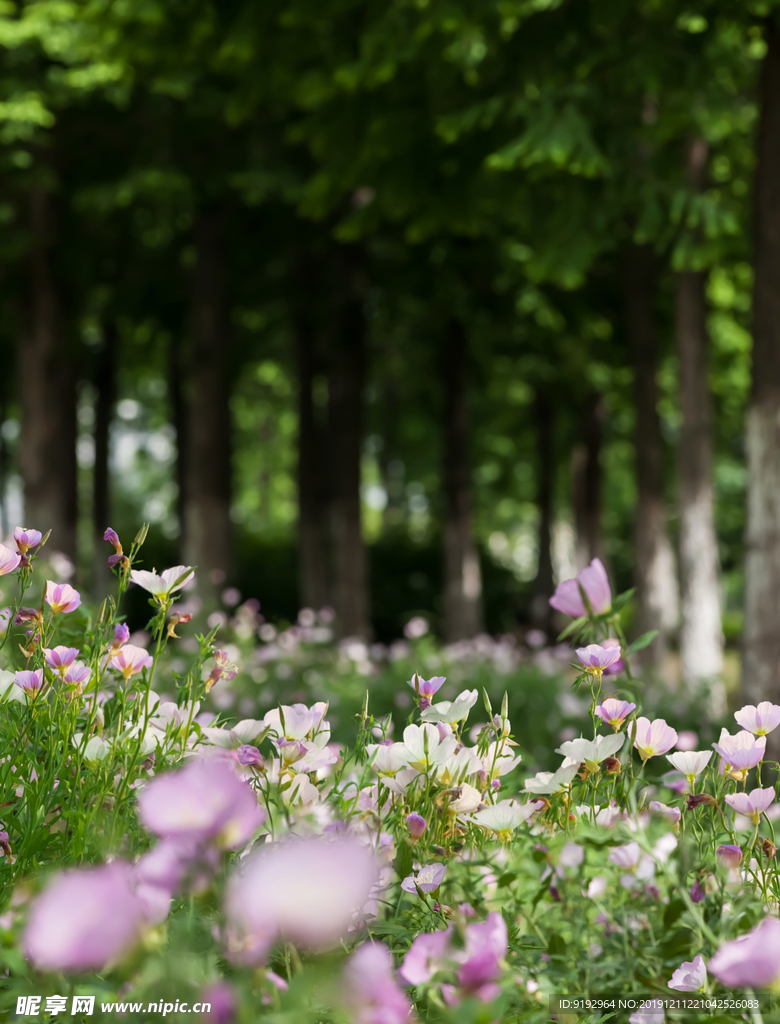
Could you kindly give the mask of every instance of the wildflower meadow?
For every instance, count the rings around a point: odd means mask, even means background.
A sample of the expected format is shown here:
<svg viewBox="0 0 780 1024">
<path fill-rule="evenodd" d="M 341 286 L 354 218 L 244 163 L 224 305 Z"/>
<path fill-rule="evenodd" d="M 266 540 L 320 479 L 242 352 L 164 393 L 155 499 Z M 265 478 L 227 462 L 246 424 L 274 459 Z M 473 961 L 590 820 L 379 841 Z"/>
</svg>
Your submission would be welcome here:
<svg viewBox="0 0 780 1024">
<path fill-rule="evenodd" d="M 2 674 L 1 999 L 6 1018 L 158 1020 L 381 1023 L 618 1020 L 651 1024 L 693 1013 L 697 1019 L 771 1021 L 780 1009 L 780 895 L 775 838 L 777 764 L 768 751 L 780 708 L 768 702 L 741 708 L 716 741 L 696 749 L 696 733 L 644 712 L 644 686 L 632 667 L 648 637 L 627 646 L 620 621 L 625 597 L 614 598 L 600 560 L 559 585 L 550 603 L 569 617 L 571 699 L 579 702 L 578 732 L 547 751 L 552 770 L 529 773 L 516 737 L 535 726 L 509 717 L 517 695 L 491 700 L 491 686 L 457 690 L 444 675 L 397 677 L 396 714 L 375 714 L 368 675 L 345 741 L 333 739 L 328 700 L 277 702 L 255 718 L 201 710 L 216 694 L 235 685 L 239 671 L 214 629 L 193 639 L 192 615 L 179 600 L 195 576 L 193 566 L 141 570 L 145 528 L 127 545 L 109 528 L 115 591 L 89 611 L 73 586 L 40 576 L 47 537 L 22 527 L 0 553 L 6 603 Z M 123 603 L 130 585 L 146 591 L 151 609 L 148 629 L 136 644 L 124 622 Z M 176 647 L 186 638 L 197 640 L 186 667 L 174 668 Z M 254 684 L 258 707 L 269 678 Z"/>
</svg>

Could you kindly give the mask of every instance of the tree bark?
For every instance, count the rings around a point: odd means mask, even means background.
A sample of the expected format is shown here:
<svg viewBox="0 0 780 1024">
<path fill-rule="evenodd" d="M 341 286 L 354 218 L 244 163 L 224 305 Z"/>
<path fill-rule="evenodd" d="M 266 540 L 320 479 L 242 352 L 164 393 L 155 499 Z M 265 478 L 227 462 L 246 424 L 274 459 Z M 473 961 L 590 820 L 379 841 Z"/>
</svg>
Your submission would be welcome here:
<svg viewBox="0 0 780 1024">
<path fill-rule="evenodd" d="M 107 527 L 111 526 L 110 485 L 110 430 L 116 398 L 116 368 L 118 341 L 118 333 L 114 322 L 104 323 L 102 345 L 97 356 L 95 378 L 96 396 L 94 430 L 93 511 L 93 527 L 95 550 L 93 574 L 93 587 L 96 596 L 104 594 L 109 575 L 106 563 L 106 553 L 103 535 Z"/>
<path fill-rule="evenodd" d="M 719 589 L 718 556 L 713 509 L 712 465 L 713 455 L 712 430 L 712 404 L 708 380 L 705 290 L 705 274 L 699 271 L 683 271 L 676 274 L 676 329 L 680 367 L 680 388 L 682 423 L 679 445 L 680 563 L 682 587 L 682 612 L 680 638 L 681 673 L 684 682 L 693 688 L 708 682 L 710 689 L 709 709 L 714 718 L 726 712 L 725 690 L 722 682 L 723 646 Z"/>
<path fill-rule="evenodd" d="M 56 231 L 56 221 L 53 196 L 41 186 L 35 186 L 30 193 L 30 217 L 31 243 L 28 258 L 29 310 L 22 358 L 19 363 L 22 415 L 20 448 L 26 524 L 42 531 L 52 530 L 50 549 L 61 551 L 75 560 L 76 545 L 77 495 L 76 436 L 76 391 L 75 370 L 63 336 L 61 308 L 52 262 Z"/>
<path fill-rule="evenodd" d="M 339 634 L 343 637 L 370 637 L 367 560 L 361 525 L 361 468 L 363 433 L 363 397 L 366 368 L 366 328 L 364 312 L 364 292 L 360 253 L 344 251 L 341 255 L 340 270 L 344 292 L 338 319 L 340 330 L 331 347 L 329 373 L 329 424 L 331 455 L 331 523 L 333 543 L 333 596 Z"/>
<path fill-rule="evenodd" d="M 747 420 L 748 497 L 747 502 L 747 544 L 745 568 L 745 622 L 742 690 L 744 699 L 756 703 L 763 700 L 780 701 L 780 601 L 776 598 L 780 574 L 780 29 L 774 16 L 766 20 L 765 35 L 767 49 L 761 75 L 754 218 L 753 357 L 752 391 Z"/>
<path fill-rule="evenodd" d="M 465 329 L 460 320 L 452 320 L 444 353 L 443 377 L 445 386 L 444 463 L 445 518 L 444 527 L 444 632 L 447 643 L 470 638 L 481 632 L 483 628 L 481 569 L 471 527 L 471 477 L 468 452 L 469 442 L 468 415 L 468 353 Z"/>
<path fill-rule="evenodd" d="M 537 495 L 536 502 L 539 518 L 538 541 L 538 568 L 534 586 L 534 596 L 532 602 L 532 618 L 534 625 L 551 633 L 552 610 L 548 602 L 554 591 L 552 552 L 553 507 L 555 466 L 554 443 L 554 409 L 548 393 L 541 388 L 536 391 L 534 408 L 537 432 Z"/>
<path fill-rule="evenodd" d="M 167 367 L 169 410 L 176 437 L 175 474 L 177 488 L 176 499 L 176 511 L 179 530 L 179 540 L 180 558 L 184 561 L 184 545 L 187 471 L 186 467 L 188 447 L 186 425 L 186 407 L 183 384 L 185 373 L 181 339 L 175 333 L 171 333 L 168 351 Z"/>
<path fill-rule="evenodd" d="M 231 472 L 231 421 L 229 405 L 228 357 L 230 336 L 225 284 L 225 214 L 221 206 L 200 209 L 195 225 L 196 258 L 192 280 L 191 305 L 191 338 L 185 436 L 184 537 L 183 548 L 186 564 L 197 566 L 198 591 L 207 612 L 218 603 L 218 595 L 232 571 Z"/>
<path fill-rule="evenodd" d="M 331 603 L 329 591 L 329 505 L 327 463 L 327 424 L 322 422 L 324 410 L 318 409 L 315 399 L 315 388 L 319 370 L 316 332 L 310 304 L 312 279 L 309 267 L 303 264 L 300 276 L 300 289 L 294 313 L 295 344 L 298 382 L 298 537 L 300 602 L 302 606 L 317 610 Z"/>
<path fill-rule="evenodd" d="M 658 392 L 656 377 L 658 356 L 654 305 L 656 270 L 655 258 L 650 246 L 631 243 L 625 253 L 625 287 L 627 340 L 633 372 L 636 419 L 635 444 L 637 503 L 635 526 L 636 561 L 635 579 L 637 587 L 639 631 L 658 630 L 660 634 L 647 649 L 643 660 L 648 667 L 661 668 L 665 657 L 669 635 L 676 626 L 679 612 L 679 599 L 673 551 L 667 534 L 663 484 L 663 445 L 657 408 Z"/>
<path fill-rule="evenodd" d="M 601 451 L 603 436 L 602 426 L 604 411 L 602 397 L 597 393 L 592 393 L 586 400 L 582 415 L 581 428 L 581 440 L 575 447 L 573 455 L 573 496 L 576 542 L 575 560 L 578 569 L 585 568 L 595 556 L 604 561 L 603 539 L 601 527 L 601 494 L 603 474 L 601 463 Z"/>
</svg>

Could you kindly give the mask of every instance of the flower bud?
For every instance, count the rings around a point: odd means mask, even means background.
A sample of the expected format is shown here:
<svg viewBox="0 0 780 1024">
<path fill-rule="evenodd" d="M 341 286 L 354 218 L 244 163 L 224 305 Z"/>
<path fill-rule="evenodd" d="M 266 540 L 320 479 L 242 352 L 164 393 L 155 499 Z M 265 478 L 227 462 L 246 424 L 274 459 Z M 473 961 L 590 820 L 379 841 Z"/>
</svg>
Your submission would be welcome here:
<svg viewBox="0 0 780 1024">
<path fill-rule="evenodd" d="M 702 902 L 705 898 L 705 892 L 699 880 L 695 879 L 691 888 L 690 897 L 693 903 L 697 903 Z"/>
<path fill-rule="evenodd" d="M 616 757 L 609 756 L 604 761 L 604 766 L 607 773 L 612 774 L 618 774 L 621 769 L 621 761 Z"/>
<path fill-rule="evenodd" d="M 740 865 L 742 858 L 742 852 L 739 846 L 735 845 L 725 844 L 718 847 L 716 854 L 722 864 L 729 868 L 736 868 Z"/>
<path fill-rule="evenodd" d="M 698 794 L 690 794 L 687 798 L 687 809 L 692 810 L 702 805 L 712 807 L 717 807 L 718 805 L 716 800 L 710 795 L 706 793 L 702 793 Z"/>
<path fill-rule="evenodd" d="M 421 838 L 427 828 L 427 822 L 425 818 L 416 813 L 412 813 L 407 816 L 406 821 L 411 838 L 416 841 Z"/>
<path fill-rule="evenodd" d="M 763 841 L 762 846 L 763 853 L 770 859 L 774 858 L 776 854 L 776 845 L 768 838 Z"/>
</svg>

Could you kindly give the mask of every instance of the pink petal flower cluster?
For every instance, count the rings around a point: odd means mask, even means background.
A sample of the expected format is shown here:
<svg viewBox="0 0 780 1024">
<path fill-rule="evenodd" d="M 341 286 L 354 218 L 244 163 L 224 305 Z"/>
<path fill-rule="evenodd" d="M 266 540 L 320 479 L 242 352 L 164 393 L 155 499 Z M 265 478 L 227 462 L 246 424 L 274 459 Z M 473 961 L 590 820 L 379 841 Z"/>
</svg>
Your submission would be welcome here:
<svg viewBox="0 0 780 1024">
<path fill-rule="evenodd" d="M 185 768 L 156 776 L 140 794 L 138 802 L 141 820 L 150 831 L 161 837 L 194 840 L 227 849 L 234 849 L 246 842 L 265 820 L 265 813 L 258 803 L 256 795 L 247 782 L 237 776 L 227 759 L 214 757 L 193 760 Z"/>
<path fill-rule="evenodd" d="M 343 979 L 348 1007 L 351 1012 L 350 1019 L 355 1024 L 406 1024 L 411 1015 L 411 1004 L 407 996 L 398 986 L 393 977 L 393 958 L 387 947 L 383 943 L 366 942 L 351 955 L 344 970 Z"/>
<path fill-rule="evenodd" d="M 709 972 L 726 987 L 761 989 L 773 985 L 780 977 L 780 920 L 768 916 L 749 932 L 734 940 L 726 942 L 709 961 Z"/>
<path fill-rule="evenodd" d="M 579 572 L 576 578 L 561 582 L 548 602 L 553 608 L 567 615 L 576 618 L 588 615 L 589 611 L 583 600 L 583 591 L 593 614 L 598 615 L 609 611 L 611 607 L 611 592 L 606 571 L 600 559 L 594 558 L 589 566 Z"/>
<path fill-rule="evenodd" d="M 56 584 L 52 581 L 47 581 L 45 596 L 46 603 L 50 605 L 53 614 L 74 612 L 81 604 L 81 599 L 78 592 L 68 584 Z"/>
<path fill-rule="evenodd" d="M 314 949 L 332 946 L 345 934 L 368 901 L 377 876 L 378 867 L 370 848 L 347 836 L 332 840 L 321 838 L 295 839 L 275 843 L 251 855 L 231 879 L 228 889 L 226 908 L 229 927 L 229 947 L 233 956 L 242 962 L 257 963 L 263 961 L 270 947 L 277 938 L 283 938 L 300 947 Z"/>
</svg>

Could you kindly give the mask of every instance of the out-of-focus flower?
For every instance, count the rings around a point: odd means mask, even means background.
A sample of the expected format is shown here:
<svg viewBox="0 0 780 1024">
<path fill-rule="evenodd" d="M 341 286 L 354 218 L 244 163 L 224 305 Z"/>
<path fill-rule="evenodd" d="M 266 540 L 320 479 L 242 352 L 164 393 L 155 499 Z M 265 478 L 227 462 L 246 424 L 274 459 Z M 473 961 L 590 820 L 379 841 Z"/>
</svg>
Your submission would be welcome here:
<svg viewBox="0 0 780 1024">
<path fill-rule="evenodd" d="M 21 625 L 30 622 L 34 622 L 39 626 L 42 622 L 42 613 L 39 609 L 25 608 L 19 608 L 14 619 L 14 624 Z"/>
<path fill-rule="evenodd" d="M 613 848 L 608 856 L 608 860 L 615 865 L 624 869 L 634 869 L 639 863 L 641 856 L 641 849 L 636 841 L 627 844 Z"/>
<path fill-rule="evenodd" d="M 246 842 L 265 820 L 265 814 L 250 786 L 240 778 L 225 760 L 210 758 L 191 761 L 186 768 L 156 776 L 141 792 L 138 801 L 141 820 L 149 830 L 162 837 L 209 841 L 224 849 L 234 849 Z"/>
<path fill-rule="evenodd" d="M 581 760 L 567 758 L 564 763 L 555 773 L 545 772 L 537 773 L 534 778 L 525 780 L 524 788 L 528 792 L 541 795 L 551 795 L 570 785 L 579 770 Z"/>
<path fill-rule="evenodd" d="M 692 784 L 697 776 L 702 772 L 709 762 L 712 756 L 712 751 L 678 751 L 666 756 L 668 761 L 679 771 L 686 776 L 688 782 Z"/>
<path fill-rule="evenodd" d="M 421 717 L 423 722 L 454 724 L 466 719 L 471 708 L 476 704 L 479 692 L 475 689 L 471 691 L 466 690 L 459 694 L 454 702 L 443 701 L 422 710 Z"/>
<path fill-rule="evenodd" d="M 405 956 L 398 974 L 400 979 L 407 985 L 415 986 L 427 983 L 447 960 L 452 929 L 431 933 L 424 933 L 417 936 Z"/>
<path fill-rule="evenodd" d="M 585 852 L 584 848 L 578 844 L 569 842 L 565 844 L 560 853 L 559 858 L 559 864 L 564 867 L 577 867 L 583 863 Z"/>
<path fill-rule="evenodd" d="M 553 596 L 549 599 L 549 603 L 554 609 L 575 618 L 587 615 L 588 610 L 583 600 L 583 591 L 592 612 L 597 615 L 608 612 L 611 607 L 611 592 L 606 571 L 600 559 L 594 558 L 589 566 L 579 572 L 576 578 L 565 581 L 559 584 Z"/>
<path fill-rule="evenodd" d="M 109 665 L 121 673 L 125 680 L 147 668 L 151 667 L 153 660 L 152 656 L 142 648 L 130 644 L 126 644 L 115 653 L 111 655 Z"/>
<path fill-rule="evenodd" d="M 699 879 L 695 879 L 691 887 L 690 896 L 692 903 L 698 903 L 703 901 L 706 897 L 705 891 Z"/>
<path fill-rule="evenodd" d="M 639 1006 L 641 1007 L 629 1016 L 629 1024 L 664 1024 L 665 1017 L 665 1013 L 660 1001 L 647 1000 Z"/>
<path fill-rule="evenodd" d="M 579 763 L 585 763 L 587 770 L 594 772 L 599 771 L 599 764 L 608 757 L 616 755 L 623 745 L 626 738 L 621 734 L 615 734 L 606 736 L 598 735 L 592 741 L 582 737 L 564 742 L 555 751 Z"/>
<path fill-rule="evenodd" d="M 760 989 L 769 987 L 780 978 L 780 920 L 768 916 L 748 933 L 734 940 L 726 942 L 709 961 L 709 973 L 727 987 Z"/>
<path fill-rule="evenodd" d="M 230 657 L 227 652 L 217 649 L 213 654 L 215 665 L 211 671 L 206 681 L 206 694 L 219 680 L 224 678 L 228 682 L 233 680 L 236 676 L 238 672 L 238 666 L 230 662 Z"/>
<path fill-rule="evenodd" d="M 667 753 L 675 744 L 677 740 L 677 732 L 662 719 L 656 719 L 651 723 L 646 717 L 640 717 L 635 721 L 636 729 L 634 745 L 643 761 L 647 761 L 649 758 Z"/>
<path fill-rule="evenodd" d="M 718 743 L 711 744 L 715 751 L 720 755 L 730 774 L 741 779 L 745 778 L 749 769 L 756 766 L 765 757 L 766 743 L 766 737 L 762 735 L 757 737 L 751 733 L 744 730 L 733 736 L 724 728 L 721 733 Z"/>
<path fill-rule="evenodd" d="M 460 991 L 456 993 L 456 998 L 447 1000 L 452 1004 L 457 1002 L 460 994 L 475 996 L 483 1002 L 490 1002 L 500 994 L 500 989 L 496 982 L 501 970 L 501 962 L 506 955 L 508 948 L 508 938 L 506 924 L 501 914 L 492 911 L 485 921 L 466 925 L 464 950 L 453 950 L 453 958 L 460 963 L 457 978 L 457 986 Z"/>
<path fill-rule="evenodd" d="M 268 735 L 268 727 L 261 721 L 250 719 L 243 719 L 230 728 L 212 727 L 208 726 L 202 729 L 203 734 L 212 745 L 227 749 L 239 749 L 243 746 L 254 741 L 260 742 Z"/>
<path fill-rule="evenodd" d="M 425 832 L 428 824 L 425 818 L 416 813 L 411 813 L 406 817 L 406 822 L 411 838 L 417 841 Z"/>
<path fill-rule="evenodd" d="M 613 730 L 617 732 L 620 728 L 625 720 L 632 711 L 636 710 L 636 704 L 614 698 L 606 698 L 595 709 L 595 713 L 599 715 L 604 723 L 612 726 Z"/>
<path fill-rule="evenodd" d="M 404 627 L 404 634 L 407 639 L 417 639 L 428 633 L 429 629 L 428 621 L 423 616 L 415 616 L 408 621 Z"/>
<path fill-rule="evenodd" d="M 614 676 L 619 674 L 625 670 L 626 666 L 625 660 L 621 655 L 616 662 L 604 669 L 603 675 L 608 676 Z M 617 647 L 620 648 L 620 641 L 615 638 L 607 638 L 602 642 L 601 646 L 606 649 Z"/>
<path fill-rule="evenodd" d="M 168 623 L 167 634 L 168 637 L 179 638 L 179 634 L 176 634 L 175 630 L 178 625 L 188 623 L 192 620 L 193 616 L 192 612 L 184 613 L 175 612 L 177 613 L 172 614 Z M 210 687 L 208 687 L 207 692 Z"/>
<path fill-rule="evenodd" d="M 14 539 L 17 545 L 18 550 L 21 555 L 26 555 L 28 551 L 35 547 L 41 542 L 42 536 L 41 532 L 37 530 L 24 527 L 16 527 L 14 531 Z"/>
<path fill-rule="evenodd" d="M 22 554 L 15 552 L 11 549 L 0 543 L 0 577 L 12 572 L 18 568 L 22 560 Z"/>
<path fill-rule="evenodd" d="M 44 656 L 46 663 L 52 671 L 63 677 L 78 656 L 79 650 L 75 648 L 70 648 L 63 646 L 58 646 L 52 649 L 43 649 Z"/>
<path fill-rule="evenodd" d="M 160 575 L 144 570 L 132 570 L 130 574 L 130 580 L 148 592 L 159 601 L 163 601 L 173 592 L 184 586 L 190 579 L 194 571 L 193 567 L 180 565 L 167 569 Z"/>
<path fill-rule="evenodd" d="M 597 876 L 590 880 L 585 894 L 587 898 L 596 899 L 601 897 L 607 891 L 607 879 L 602 876 Z"/>
<path fill-rule="evenodd" d="M 132 889 L 130 866 L 118 861 L 101 867 L 63 873 L 54 879 L 33 904 L 23 938 L 25 956 L 39 969 L 53 971 L 100 971 L 127 952 L 137 940 L 145 922 L 143 905 Z"/>
<path fill-rule="evenodd" d="M 734 713 L 734 717 L 742 729 L 759 736 L 763 736 L 774 730 L 780 723 L 780 707 L 768 701 L 763 701 L 756 706 L 747 705 Z"/>
<path fill-rule="evenodd" d="M 428 680 L 423 679 L 418 673 L 414 673 L 408 684 L 420 698 L 419 705 L 422 710 L 431 706 L 431 698 L 435 695 L 446 680 L 446 677 L 433 677 Z"/>
<path fill-rule="evenodd" d="M 610 648 L 604 648 L 597 644 L 591 644 L 584 648 L 577 649 L 576 654 L 582 664 L 589 673 L 600 677 L 604 669 L 614 664 L 620 657 L 620 647 Z"/>
<path fill-rule="evenodd" d="M 532 801 L 523 805 L 511 800 L 505 800 L 496 804 L 486 807 L 472 815 L 471 820 L 482 827 L 496 833 L 497 837 L 503 841 L 509 840 L 511 833 L 523 822 L 527 820 L 544 806 L 543 801 Z"/>
<path fill-rule="evenodd" d="M 231 952 L 240 959 L 250 962 L 262 960 L 273 941 L 279 936 L 303 948 L 317 948 L 334 944 L 345 934 L 355 915 L 367 902 L 378 870 L 370 849 L 351 838 L 343 837 L 332 841 L 316 838 L 281 842 L 252 854 L 233 877 L 229 885 L 226 907 L 231 936 Z"/>
<path fill-rule="evenodd" d="M 353 1024 L 406 1024 L 411 1014 L 411 1004 L 406 995 L 400 990 L 393 977 L 393 961 L 391 953 L 383 943 L 366 942 L 353 953 L 347 962 L 343 976 L 343 987 L 351 1013 L 350 1020 Z"/>
<path fill-rule="evenodd" d="M 726 795 L 725 800 L 737 813 L 742 814 L 750 818 L 755 826 L 759 823 L 761 814 L 773 803 L 775 795 L 773 788 L 757 788 L 748 793 L 740 792 Z"/>
<path fill-rule="evenodd" d="M 682 730 L 678 734 L 676 746 L 679 751 L 692 751 L 697 747 L 699 740 L 697 733 L 690 730 Z"/>
<path fill-rule="evenodd" d="M 200 1005 L 206 1004 L 210 1009 L 200 1014 L 201 1020 L 208 1024 L 232 1024 L 235 1019 L 237 1007 L 237 1000 L 233 987 L 221 981 L 207 987 L 200 995 Z"/>
<path fill-rule="evenodd" d="M 417 873 L 407 876 L 401 883 L 401 889 L 412 894 L 416 894 L 418 889 L 425 893 L 433 892 L 438 889 L 446 874 L 447 868 L 444 864 L 438 863 L 422 867 Z"/>
<path fill-rule="evenodd" d="M 72 587 L 68 584 L 57 584 L 49 580 L 46 586 L 45 601 L 50 605 L 53 614 L 66 613 L 70 613 L 80 606 L 81 600 L 79 593 Z"/>
<path fill-rule="evenodd" d="M 723 864 L 730 869 L 738 868 L 742 860 L 742 850 L 738 845 L 724 844 L 717 848 L 716 855 Z"/>
<path fill-rule="evenodd" d="M 21 687 L 17 685 L 15 674 L 7 671 L 0 671 L 0 703 L 6 700 L 13 701 L 24 704 L 27 704 L 27 696 Z"/>
<path fill-rule="evenodd" d="M 674 824 L 678 823 L 681 817 L 681 811 L 677 808 L 673 808 L 659 801 L 650 801 L 649 806 L 650 811 L 661 815 L 665 817 Z"/>
<path fill-rule="evenodd" d="M 15 674 L 15 681 L 17 686 L 26 694 L 29 699 L 33 699 L 41 693 L 44 687 L 43 669 L 36 670 L 18 671 Z"/>
</svg>

